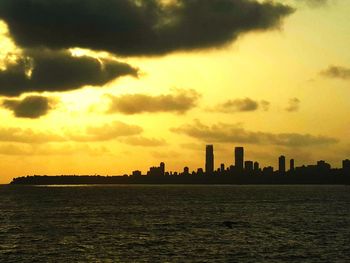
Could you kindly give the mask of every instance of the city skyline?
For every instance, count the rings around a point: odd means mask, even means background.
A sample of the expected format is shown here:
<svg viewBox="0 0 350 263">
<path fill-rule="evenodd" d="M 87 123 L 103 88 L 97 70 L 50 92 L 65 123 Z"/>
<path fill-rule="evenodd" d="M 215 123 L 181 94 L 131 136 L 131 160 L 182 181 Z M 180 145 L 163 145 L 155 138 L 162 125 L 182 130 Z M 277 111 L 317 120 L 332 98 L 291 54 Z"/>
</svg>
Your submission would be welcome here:
<svg viewBox="0 0 350 263">
<path fill-rule="evenodd" d="M 282 185 L 289 184 L 350 184 L 350 160 L 346 159 L 342 160 L 340 168 L 332 168 L 330 164 L 323 160 L 319 160 L 316 164 L 304 164 L 300 166 L 296 166 L 293 158 L 289 160 L 289 168 L 286 167 L 286 158 L 283 154 L 278 157 L 278 168 L 276 171 L 273 166 L 260 167 L 259 161 L 244 160 L 244 147 L 235 147 L 233 152 L 234 162 L 226 166 L 221 162 L 219 167 L 215 170 L 214 145 L 205 145 L 204 168 L 200 167 L 191 171 L 188 166 L 184 166 L 183 171 L 173 171 L 167 170 L 165 162 L 160 162 L 160 166 L 153 166 L 145 173 L 139 170 L 133 170 L 131 174 L 124 173 L 123 175 L 63 175 L 49 175 L 45 174 L 41 175 L 36 174 L 13 178 L 10 184 L 37 185 L 54 185 L 99 184 L 276 184 Z"/>
<path fill-rule="evenodd" d="M 258 160 L 261 167 L 279 165 L 275 157 L 281 154 L 294 157 L 297 166 L 302 163 L 315 163 L 319 160 L 325 160 L 333 166 L 340 166 L 339 160 L 350 155 L 349 119 L 350 75 L 350 23 L 349 19 L 350 5 L 349 1 L 313 0 L 274 0 L 270 1 L 250 0 L 136 0 L 103 0 L 99 1 L 81 0 L 67 1 L 1 0 L 0 8 L 0 184 L 9 183 L 13 178 L 27 174 L 121 174 L 125 171 L 132 171 L 136 165 L 143 171 L 163 160 L 169 170 L 182 171 L 184 162 L 189 167 L 203 167 L 203 144 L 215 144 L 215 159 L 226 164 L 232 163 L 232 145 L 238 145 L 250 150 L 245 153 L 247 160 Z"/>
<path fill-rule="evenodd" d="M 270 173 L 277 172 L 282 175 L 288 172 L 291 173 L 304 168 L 309 169 L 320 168 L 321 170 L 342 169 L 348 173 L 350 177 L 350 161 L 348 158 L 341 160 L 339 166 L 333 167 L 325 160 L 319 160 L 313 164 L 300 164 L 300 166 L 295 166 L 295 158 L 289 158 L 289 168 L 286 167 L 286 156 L 282 155 L 278 156 L 277 163 L 278 161 L 278 167 L 276 170 L 272 165 L 261 167 L 258 160 L 244 160 L 244 147 L 238 146 L 234 147 L 233 154 L 234 162 L 227 164 L 218 162 L 221 164 L 215 166 L 214 149 L 214 145 L 209 144 L 205 146 L 205 160 L 204 167 L 199 167 L 191 171 L 188 166 L 184 166 L 183 171 L 166 171 L 164 162 L 161 162 L 159 167 L 155 166 L 151 167 L 146 173 L 142 174 L 142 171 L 138 170 L 134 171 L 130 174 L 134 176 L 149 175 L 162 176 L 167 175 L 196 174 L 204 174 L 208 175 L 221 172 L 230 171 L 234 174 L 239 174 L 243 172 L 254 174 L 263 172 Z"/>
</svg>

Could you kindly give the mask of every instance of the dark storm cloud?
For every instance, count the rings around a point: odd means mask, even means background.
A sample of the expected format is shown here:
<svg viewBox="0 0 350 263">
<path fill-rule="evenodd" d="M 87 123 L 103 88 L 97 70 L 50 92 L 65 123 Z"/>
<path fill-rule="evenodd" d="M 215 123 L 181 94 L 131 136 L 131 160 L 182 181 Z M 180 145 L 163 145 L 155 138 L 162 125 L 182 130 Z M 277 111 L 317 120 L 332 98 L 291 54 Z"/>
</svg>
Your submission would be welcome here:
<svg viewBox="0 0 350 263">
<path fill-rule="evenodd" d="M 293 98 L 289 99 L 288 105 L 285 110 L 289 112 L 295 112 L 299 110 L 300 104 L 300 100 L 297 98 Z"/>
<path fill-rule="evenodd" d="M 130 115 L 132 114 L 164 112 L 173 112 L 177 113 L 182 114 L 186 112 L 195 107 L 198 100 L 200 96 L 196 91 L 192 90 L 177 90 L 174 94 L 160 95 L 156 96 L 141 94 L 129 94 L 123 95 L 116 97 L 117 96 L 108 95 L 111 102 L 110 106 L 107 112 L 110 113 L 121 113 Z"/>
<path fill-rule="evenodd" d="M 11 96 L 16 96 L 24 92 L 39 91 L 66 91 L 76 89 L 86 85 L 99 86 L 103 85 L 112 80 L 120 76 L 129 75 L 137 76 L 137 69 L 133 68 L 128 64 L 117 62 L 113 60 L 100 60 L 87 56 L 77 57 L 71 56 L 70 52 L 66 51 L 37 50 L 26 50 L 24 54 L 17 59 L 16 63 L 11 63 L 7 65 L 7 69 L 0 71 L 0 95 Z"/>
<path fill-rule="evenodd" d="M 34 119 L 45 115 L 53 108 L 55 103 L 53 99 L 47 97 L 41 96 L 29 96 L 22 99 L 3 99 L 2 105 L 6 108 L 12 111 L 16 117 L 25 118 L 30 118 Z"/>
<path fill-rule="evenodd" d="M 266 30 L 278 27 L 282 19 L 294 11 L 291 7 L 270 1 L 261 3 L 255 0 L 174 0 L 167 4 L 160 0 L 52 0 L 48 1 L 34 0 L 0 0 L 0 17 L 7 22 L 12 36 L 17 44 L 25 48 L 44 47 L 55 49 L 64 49 L 72 47 L 79 47 L 107 51 L 121 55 L 157 55 L 179 50 L 188 50 L 221 46 L 235 39 L 242 33 L 257 30 Z"/>
<path fill-rule="evenodd" d="M 326 69 L 322 71 L 321 70 L 321 75 L 325 76 L 326 77 L 333 78 L 346 79 L 350 79 L 350 68 L 341 66 L 337 66 L 331 65 L 333 66 L 330 66 Z"/>
<path fill-rule="evenodd" d="M 297 147 L 312 146 L 333 144 L 338 142 L 337 139 L 323 136 L 316 136 L 308 134 L 288 133 L 281 133 L 277 134 L 257 131 L 250 131 L 245 129 L 239 125 L 220 123 L 209 126 L 201 123 L 201 122 L 197 120 L 192 124 L 187 125 L 177 128 L 170 129 L 174 132 L 188 135 L 188 136 L 208 142 L 235 143 L 242 143 L 264 145 L 277 145 L 291 147 Z"/>
</svg>

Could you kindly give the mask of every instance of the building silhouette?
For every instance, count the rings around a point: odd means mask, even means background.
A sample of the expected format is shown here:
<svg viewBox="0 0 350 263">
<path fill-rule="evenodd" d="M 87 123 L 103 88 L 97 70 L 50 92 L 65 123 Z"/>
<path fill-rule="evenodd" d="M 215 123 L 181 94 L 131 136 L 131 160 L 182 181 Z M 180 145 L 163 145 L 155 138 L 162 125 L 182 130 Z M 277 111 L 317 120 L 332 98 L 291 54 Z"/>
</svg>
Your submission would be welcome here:
<svg viewBox="0 0 350 263">
<path fill-rule="evenodd" d="M 331 165 L 324 161 L 325 160 L 321 160 L 317 162 L 317 168 L 322 171 L 322 170 L 325 171 L 329 170 L 331 169 Z"/>
<path fill-rule="evenodd" d="M 159 169 L 160 167 L 160 172 L 163 177 L 165 173 L 165 164 L 166 163 L 162 162 L 161 161 L 160 165 Z"/>
<path fill-rule="evenodd" d="M 161 162 L 159 167 L 150 167 L 149 172 L 148 170 L 147 175 L 154 176 L 164 176 L 165 174 L 165 166 L 164 162 Z"/>
<path fill-rule="evenodd" d="M 259 169 L 259 164 L 256 160 L 256 162 L 254 162 L 254 170 L 255 172 L 259 171 L 260 167 Z"/>
<path fill-rule="evenodd" d="M 141 176 L 142 174 L 140 170 L 136 170 L 132 172 L 132 175 L 135 176 Z"/>
<path fill-rule="evenodd" d="M 294 159 L 290 159 L 290 171 L 294 171 L 295 168 L 295 164 Z"/>
<path fill-rule="evenodd" d="M 214 160 L 213 145 L 206 145 L 206 156 L 205 169 L 205 173 L 208 174 L 212 174 L 214 171 Z"/>
<path fill-rule="evenodd" d="M 344 160 L 342 162 L 342 169 L 348 172 L 350 172 L 350 160 L 348 159 Z"/>
<path fill-rule="evenodd" d="M 285 156 L 281 155 L 279 158 L 278 162 L 279 164 L 279 169 L 278 169 L 280 173 L 285 173 L 286 171 L 286 160 Z"/>
<path fill-rule="evenodd" d="M 243 171 L 244 167 L 243 164 L 244 166 L 244 148 L 242 147 L 235 147 L 235 166 L 236 170 L 241 171 Z"/>
<path fill-rule="evenodd" d="M 278 170 L 274 171 L 274 168 L 270 166 L 260 168 L 259 162 L 247 161 L 244 162 L 244 147 L 235 147 L 235 165 L 230 165 L 226 170 L 223 162 L 218 169 L 214 171 L 214 152 L 213 145 L 206 145 L 205 167 L 205 171 L 200 167 L 195 171 L 190 172 L 188 167 L 184 167 L 182 172 L 165 171 L 165 163 L 161 162 L 159 166 L 150 167 L 147 173 L 144 175 L 138 170 L 134 170 L 130 176 L 126 174 L 118 176 L 103 176 L 97 175 L 91 176 L 87 175 L 79 176 L 74 175 L 40 176 L 37 175 L 14 178 L 11 183 L 16 184 L 39 184 L 43 185 L 54 184 L 120 184 L 139 184 L 137 183 L 146 184 L 214 184 L 345 184 L 350 185 L 350 160 L 346 159 L 342 161 L 342 168 L 332 168 L 330 164 L 323 160 L 317 161 L 317 164 L 311 164 L 295 167 L 294 159 L 290 159 L 290 170 L 286 173 L 286 158 L 282 154 L 278 159 Z"/>
<path fill-rule="evenodd" d="M 253 170 L 253 161 L 246 161 L 244 162 L 245 166 L 245 171 L 250 172 L 254 171 Z"/>
<path fill-rule="evenodd" d="M 187 167 L 184 167 L 183 171 L 183 175 L 189 175 L 189 167 L 185 166 Z"/>
<path fill-rule="evenodd" d="M 220 167 L 220 171 L 223 172 L 225 171 L 225 164 L 223 163 L 221 163 Z"/>
</svg>

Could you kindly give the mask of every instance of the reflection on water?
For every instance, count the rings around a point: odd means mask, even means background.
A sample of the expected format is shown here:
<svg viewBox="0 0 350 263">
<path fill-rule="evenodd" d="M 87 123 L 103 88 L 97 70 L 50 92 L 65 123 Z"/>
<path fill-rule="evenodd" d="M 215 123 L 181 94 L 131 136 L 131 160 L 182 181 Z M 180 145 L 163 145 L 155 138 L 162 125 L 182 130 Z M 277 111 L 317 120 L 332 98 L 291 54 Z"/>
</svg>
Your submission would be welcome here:
<svg viewBox="0 0 350 263">
<path fill-rule="evenodd" d="M 235 262 L 239 261 L 258 262 L 350 262 L 350 188 L 345 186 L 166 186 L 135 185 L 131 186 L 94 186 L 44 186 L 38 187 L 0 186 L 0 262 L 7 262 L 147 262 Z"/>
</svg>

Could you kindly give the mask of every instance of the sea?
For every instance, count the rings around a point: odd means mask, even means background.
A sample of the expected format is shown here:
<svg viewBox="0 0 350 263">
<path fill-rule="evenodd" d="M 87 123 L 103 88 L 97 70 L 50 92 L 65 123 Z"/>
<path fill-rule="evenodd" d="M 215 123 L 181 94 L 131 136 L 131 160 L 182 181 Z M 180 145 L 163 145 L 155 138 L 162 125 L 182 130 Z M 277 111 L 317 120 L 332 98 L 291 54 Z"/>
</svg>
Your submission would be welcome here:
<svg viewBox="0 0 350 263">
<path fill-rule="evenodd" d="M 288 186 L 196 185 L 103 185 L 27 186 L 1 185 L 0 190 L 0 262 L 181 262 L 350 262 L 350 186 L 336 186 L 292 185 Z"/>
</svg>

